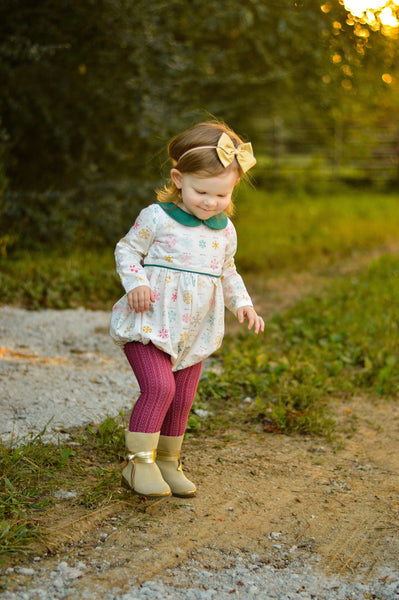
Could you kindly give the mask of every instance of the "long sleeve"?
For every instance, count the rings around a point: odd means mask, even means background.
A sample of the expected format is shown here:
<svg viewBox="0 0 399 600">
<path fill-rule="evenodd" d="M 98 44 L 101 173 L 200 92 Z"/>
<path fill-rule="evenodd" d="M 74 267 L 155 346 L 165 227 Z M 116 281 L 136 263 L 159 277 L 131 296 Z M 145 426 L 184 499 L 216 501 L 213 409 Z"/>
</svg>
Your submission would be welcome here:
<svg viewBox="0 0 399 600">
<path fill-rule="evenodd" d="M 226 250 L 226 254 L 221 277 L 224 296 L 224 301 L 227 308 L 232 312 L 236 314 L 238 308 L 245 306 L 252 306 L 252 302 L 242 278 L 238 273 L 235 266 L 234 257 L 237 247 L 237 237 L 235 229 L 231 222 L 229 223 L 228 228 L 229 241 Z"/>
<path fill-rule="evenodd" d="M 172 369 L 176 371 L 198 363 L 218 349 L 222 343 L 224 328 L 225 306 L 235 314 L 240 307 L 252 304 L 242 279 L 235 269 L 234 258 L 236 247 L 236 232 L 230 220 L 224 229 L 212 229 L 203 223 L 187 225 L 170 216 L 161 205 L 154 204 L 144 209 L 131 229 L 117 245 L 115 253 L 118 273 L 127 294 L 137 286 L 150 284 L 155 299 L 151 304 L 151 310 L 138 314 L 130 309 L 126 295 L 119 299 L 113 308 L 110 329 L 111 335 L 117 344 L 124 345 L 128 342 L 135 341 L 145 344 L 151 342 L 171 357 Z"/>
<path fill-rule="evenodd" d="M 156 231 L 156 220 L 152 205 L 141 211 L 136 221 L 125 237 L 117 243 L 115 251 L 116 268 L 126 293 L 141 285 L 149 285 L 142 263 L 155 237 Z"/>
</svg>

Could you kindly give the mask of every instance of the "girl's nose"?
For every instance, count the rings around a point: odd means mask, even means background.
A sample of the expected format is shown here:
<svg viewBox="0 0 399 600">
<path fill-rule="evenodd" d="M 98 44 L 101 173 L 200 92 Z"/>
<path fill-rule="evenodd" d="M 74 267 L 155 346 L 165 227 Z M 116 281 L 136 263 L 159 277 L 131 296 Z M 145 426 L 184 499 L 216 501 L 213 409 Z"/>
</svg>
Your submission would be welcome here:
<svg viewBox="0 0 399 600">
<path fill-rule="evenodd" d="M 216 199 L 212 197 L 208 197 L 206 200 L 206 204 L 207 208 L 212 208 L 216 206 Z"/>
</svg>

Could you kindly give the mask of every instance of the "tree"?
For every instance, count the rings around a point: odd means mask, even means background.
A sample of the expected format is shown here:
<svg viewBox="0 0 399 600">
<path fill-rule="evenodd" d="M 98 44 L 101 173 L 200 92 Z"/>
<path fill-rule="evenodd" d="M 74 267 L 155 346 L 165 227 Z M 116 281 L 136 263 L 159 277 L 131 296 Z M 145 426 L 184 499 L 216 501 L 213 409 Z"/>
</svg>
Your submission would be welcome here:
<svg viewBox="0 0 399 600">
<path fill-rule="evenodd" d="M 321 137 L 331 135 L 320 126 L 336 120 L 337 106 L 355 106 L 355 94 L 364 84 L 363 67 L 385 55 L 386 41 L 380 33 L 372 31 L 366 39 L 348 20 L 347 10 L 338 2 L 328 2 L 321 7 L 318 1 L 269 0 L 193 0 L 189 2 L 178 0 L 89 0 L 85 2 L 46 0 L 36 4 L 23 0 L 4 0 L 0 5 L 0 111 L 4 132 L 2 145 L 10 192 L 81 189 L 84 193 L 84 213 L 99 218 L 99 199 L 107 192 L 87 186 L 101 186 L 105 182 L 134 181 L 139 198 L 145 188 L 144 181 L 153 186 L 165 161 L 165 146 L 169 138 L 183 128 L 212 115 L 223 119 L 254 142 L 263 134 L 257 131 L 254 117 L 314 124 Z M 67 205 L 71 220 L 79 218 L 70 204 L 76 201 L 76 195 L 56 196 L 53 191 L 41 205 L 41 211 L 63 214 Z M 28 195 L 15 195 L 7 201 L 6 214 L 32 219 L 36 195 L 27 218 Z M 368 51 L 371 44 L 376 59 Z"/>
<path fill-rule="evenodd" d="M 190 2 L 155 0 L 149 4 L 146 0 L 107 0 L 84 2 L 46 0 L 35 6 L 25 0 L 5 0 L 0 7 L 1 36 L 0 53 L 0 72 L 2 77 L 1 110 L 4 126 L 9 136 L 7 169 L 13 187 L 45 189 L 55 184 L 68 186 L 82 176 L 87 179 L 139 172 L 145 178 L 157 172 L 161 161 L 154 159 L 169 137 L 209 112 L 227 120 L 239 129 L 250 131 L 252 114 L 261 110 L 270 113 L 281 111 L 281 103 L 294 97 L 296 106 L 308 108 L 325 101 L 320 83 L 328 59 L 332 14 L 321 11 L 318 2 L 296 3 L 290 0 L 274 3 L 258 0 L 243 3 L 236 0 L 194 0 Z M 340 39 L 349 49 L 353 41 L 342 35 Z"/>
</svg>

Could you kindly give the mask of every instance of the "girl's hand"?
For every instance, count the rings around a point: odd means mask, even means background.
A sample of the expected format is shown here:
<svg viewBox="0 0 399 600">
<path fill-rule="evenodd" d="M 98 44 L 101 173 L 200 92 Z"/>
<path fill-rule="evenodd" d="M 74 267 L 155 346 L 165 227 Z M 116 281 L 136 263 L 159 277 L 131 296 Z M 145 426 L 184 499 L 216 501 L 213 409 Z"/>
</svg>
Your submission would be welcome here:
<svg viewBox="0 0 399 600">
<path fill-rule="evenodd" d="M 132 311 L 134 311 L 137 313 L 147 312 L 150 307 L 150 302 L 155 302 L 155 297 L 153 292 L 149 286 L 142 285 L 144 286 L 139 286 L 130 291 L 127 295 L 129 305 Z"/>
<path fill-rule="evenodd" d="M 262 318 L 258 316 L 256 312 L 252 306 L 242 306 L 237 311 L 237 316 L 239 323 L 243 323 L 245 318 L 249 319 L 248 320 L 248 327 L 249 331 L 255 325 L 254 331 L 256 335 L 260 332 L 264 332 L 264 322 Z"/>
</svg>

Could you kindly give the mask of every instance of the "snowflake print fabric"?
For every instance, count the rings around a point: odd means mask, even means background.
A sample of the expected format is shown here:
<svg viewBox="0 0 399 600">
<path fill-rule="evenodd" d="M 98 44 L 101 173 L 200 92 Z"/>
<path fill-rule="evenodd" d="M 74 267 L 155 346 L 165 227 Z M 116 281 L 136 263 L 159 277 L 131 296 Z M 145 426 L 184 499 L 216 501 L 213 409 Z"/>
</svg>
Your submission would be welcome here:
<svg viewBox="0 0 399 600">
<path fill-rule="evenodd" d="M 145 344 L 151 342 L 170 355 L 174 372 L 197 363 L 213 353 L 222 343 L 224 331 L 224 306 L 235 313 L 239 307 L 252 304 L 243 282 L 235 267 L 234 256 L 236 249 L 236 232 L 230 219 L 224 229 L 214 230 L 203 223 L 195 227 L 184 225 L 176 221 L 156 203 L 142 210 L 132 228 L 117 245 L 115 252 L 117 270 L 126 293 L 141 285 L 148 285 L 154 291 L 155 301 L 150 304 L 150 310 L 144 313 L 136 313 L 130 310 L 126 294 L 113 307 L 110 333 L 116 343 L 122 346 L 129 341 L 139 341 Z"/>
</svg>

